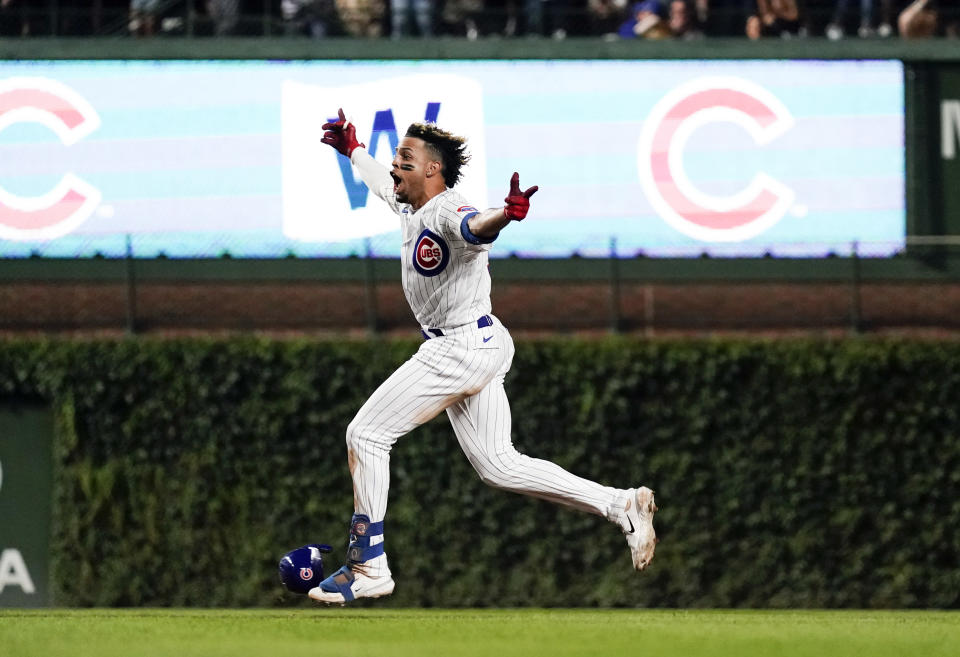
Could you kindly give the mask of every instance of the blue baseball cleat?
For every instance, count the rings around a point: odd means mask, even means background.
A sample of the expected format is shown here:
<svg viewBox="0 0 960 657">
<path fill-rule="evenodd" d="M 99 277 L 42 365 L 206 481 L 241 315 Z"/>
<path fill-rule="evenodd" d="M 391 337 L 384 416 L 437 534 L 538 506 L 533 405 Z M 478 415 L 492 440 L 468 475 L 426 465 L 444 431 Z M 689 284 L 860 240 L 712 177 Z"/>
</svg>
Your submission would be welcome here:
<svg viewBox="0 0 960 657">
<path fill-rule="evenodd" d="M 351 521 L 350 541 L 347 553 L 347 563 L 336 572 L 322 581 L 308 592 L 309 597 L 320 602 L 345 604 L 358 598 L 375 598 L 391 594 L 395 586 L 388 567 L 384 550 L 382 521 L 371 523 L 368 516 L 355 513 Z M 381 539 L 377 542 L 372 541 L 377 538 Z"/>
<path fill-rule="evenodd" d="M 309 597 L 319 602 L 342 604 L 360 598 L 375 598 L 389 595 L 394 591 L 395 585 L 394 581 L 389 574 L 381 577 L 369 577 L 358 570 L 354 570 L 346 565 L 308 592 Z"/>
</svg>

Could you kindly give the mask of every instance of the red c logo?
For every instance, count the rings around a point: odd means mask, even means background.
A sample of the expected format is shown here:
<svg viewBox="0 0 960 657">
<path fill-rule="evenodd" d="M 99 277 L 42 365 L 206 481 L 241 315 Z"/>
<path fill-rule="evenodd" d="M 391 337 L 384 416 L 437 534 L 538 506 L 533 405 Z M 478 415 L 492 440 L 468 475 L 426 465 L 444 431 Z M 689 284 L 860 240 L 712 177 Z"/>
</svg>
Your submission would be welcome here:
<svg viewBox="0 0 960 657">
<path fill-rule="evenodd" d="M 696 129 L 710 122 L 732 122 L 744 128 L 758 145 L 766 144 L 791 128 L 795 122 L 784 104 L 767 90 L 749 81 L 731 77 L 714 77 L 693 80 L 671 91 L 654 106 L 644 124 L 640 140 L 638 162 L 642 186 L 655 211 L 671 226 L 686 235 L 704 241 L 742 241 L 762 233 L 780 220 L 792 205 L 795 195 L 792 190 L 763 172 L 757 173 L 745 189 L 730 197 L 718 197 L 705 194 L 697 189 L 687 177 L 682 164 L 683 152 L 687 141 Z"/>
<path fill-rule="evenodd" d="M 56 134 L 65 146 L 70 146 L 100 127 L 100 117 L 89 103 L 66 85 L 51 79 L 22 77 L 0 80 L 0 130 L 17 123 L 32 122 L 44 125 Z M 39 197 L 23 197 L 12 194 L 0 187 L 0 238 L 12 240 L 48 240 L 68 234 L 89 217 L 100 203 L 101 195 L 98 190 L 71 173 L 66 173 L 52 190 Z"/>
<path fill-rule="evenodd" d="M 426 269 L 430 269 L 436 266 L 440 261 L 442 254 L 441 250 L 437 246 L 435 242 L 429 238 L 425 237 L 418 245 L 417 259 L 420 265 Z"/>
</svg>

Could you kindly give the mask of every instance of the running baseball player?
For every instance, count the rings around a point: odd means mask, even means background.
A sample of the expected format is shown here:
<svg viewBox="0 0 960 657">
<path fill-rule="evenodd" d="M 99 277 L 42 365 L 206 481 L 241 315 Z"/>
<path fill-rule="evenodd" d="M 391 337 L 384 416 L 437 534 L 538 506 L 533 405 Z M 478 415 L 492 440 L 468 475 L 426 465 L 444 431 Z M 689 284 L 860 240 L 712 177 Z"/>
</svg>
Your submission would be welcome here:
<svg viewBox="0 0 960 657">
<path fill-rule="evenodd" d="M 446 410 L 459 444 L 483 482 L 494 487 L 540 498 L 606 517 L 625 533 L 635 569 L 644 570 L 653 558 L 656 541 L 652 520 L 657 508 L 650 488 L 616 489 L 571 474 L 555 464 L 518 453 L 511 443 L 511 414 L 503 383 L 515 352 L 509 332 L 491 311 L 488 251 L 503 228 L 526 217 L 536 185 L 521 192 L 518 173 L 513 174 L 504 206 L 479 212 L 454 190 L 468 157 L 465 138 L 453 135 L 430 123 L 413 123 L 400 141 L 390 170 L 375 160 L 357 140 L 355 128 L 339 110 L 339 120 L 324 124 L 324 141 L 350 160 L 368 187 L 399 215 L 402 228 L 402 285 L 425 340 L 420 349 L 373 392 L 346 430 L 348 462 L 354 485 L 354 507 L 345 566 L 309 591 L 310 598 L 327 603 L 344 603 L 358 598 L 388 596 L 395 588 L 385 551 L 384 526 L 390 478 L 390 451 L 397 439 Z"/>
</svg>

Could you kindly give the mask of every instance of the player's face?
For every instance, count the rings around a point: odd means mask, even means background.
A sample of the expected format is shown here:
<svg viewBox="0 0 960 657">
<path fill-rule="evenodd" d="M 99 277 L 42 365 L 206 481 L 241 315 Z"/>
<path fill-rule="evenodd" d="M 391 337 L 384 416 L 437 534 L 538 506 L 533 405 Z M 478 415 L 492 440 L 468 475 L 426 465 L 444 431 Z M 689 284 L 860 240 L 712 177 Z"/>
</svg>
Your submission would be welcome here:
<svg viewBox="0 0 960 657">
<path fill-rule="evenodd" d="M 418 138 L 405 136 L 399 143 L 392 165 L 391 175 L 394 180 L 394 192 L 398 201 L 402 203 L 412 203 L 424 195 L 427 168 L 436 165 L 429 157 L 424 141 Z"/>
</svg>

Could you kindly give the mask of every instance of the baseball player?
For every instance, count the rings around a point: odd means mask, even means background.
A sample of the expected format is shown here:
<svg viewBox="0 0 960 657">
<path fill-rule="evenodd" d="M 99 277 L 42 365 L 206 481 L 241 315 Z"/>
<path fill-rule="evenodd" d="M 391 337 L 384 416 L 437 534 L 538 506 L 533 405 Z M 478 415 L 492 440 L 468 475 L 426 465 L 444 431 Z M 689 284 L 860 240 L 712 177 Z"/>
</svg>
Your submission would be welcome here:
<svg viewBox="0 0 960 657">
<path fill-rule="evenodd" d="M 625 490 L 604 486 L 571 474 L 555 464 L 517 453 L 511 442 L 511 414 L 503 383 L 515 353 L 509 331 L 491 312 L 488 252 L 503 227 L 525 218 L 536 186 L 521 191 L 517 172 L 511 178 L 509 192 L 502 207 L 479 211 L 453 189 L 468 158 L 465 140 L 428 123 L 413 123 L 400 141 L 390 170 L 375 160 L 357 140 L 355 128 L 339 110 L 339 120 L 324 124 L 324 141 L 350 160 L 368 187 L 399 215 L 402 229 L 402 285 L 425 340 L 417 352 L 396 371 L 366 401 L 346 430 L 348 462 L 354 485 L 354 507 L 345 566 L 309 591 L 310 598 L 327 603 L 345 603 L 357 598 L 389 595 L 395 589 L 385 552 L 384 529 L 390 474 L 390 451 L 397 439 L 446 410 L 460 446 L 484 483 L 495 487 L 540 498 L 603 516 L 624 531 L 636 570 L 644 570 L 653 557 L 656 541 L 652 520 L 656 509 L 653 492 L 646 487 Z"/>
</svg>

